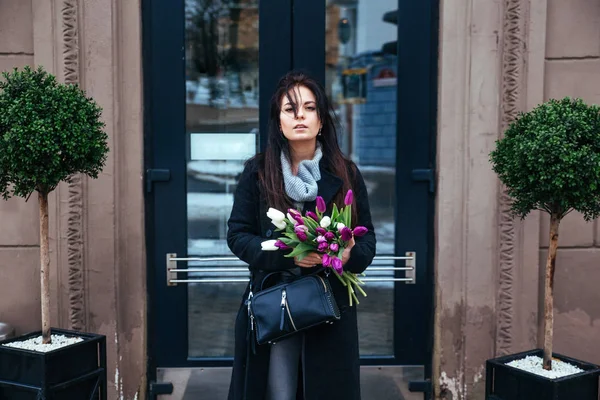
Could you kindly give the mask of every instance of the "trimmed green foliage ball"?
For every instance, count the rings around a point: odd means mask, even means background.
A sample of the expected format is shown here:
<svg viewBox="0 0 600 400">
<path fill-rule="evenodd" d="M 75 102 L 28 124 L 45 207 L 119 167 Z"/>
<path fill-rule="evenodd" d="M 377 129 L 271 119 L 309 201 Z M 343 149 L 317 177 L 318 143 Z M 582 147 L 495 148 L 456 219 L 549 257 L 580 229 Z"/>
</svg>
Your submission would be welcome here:
<svg viewBox="0 0 600 400">
<path fill-rule="evenodd" d="M 44 71 L 41 67 L 36 70 L 26 67 L 20 71 L 15 68 L 12 72 L 4 72 L 0 81 L 0 192 L 5 199 L 14 196 L 28 197 L 34 190 L 46 194 L 55 189 L 61 181 L 69 181 L 73 174 L 82 173 L 96 179 L 104 164 L 108 150 L 107 137 L 101 117 L 101 108 L 76 85 L 59 83 L 54 76 Z"/>
<path fill-rule="evenodd" d="M 513 198 L 512 209 L 514 214 L 523 218 L 532 210 L 542 210 L 561 218 L 572 209 L 581 212 L 587 221 L 600 216 L 600 107 L 593 105 L 587 105 L 580 99 L 566 98 L 560 100 L 549 100 L 530 111 L 519 115 L 506 131 L 504 137 L 496 143 L 496 148 L 490 155 L 493 169 L 507 188 L 508 194 Z"/>
</svg>

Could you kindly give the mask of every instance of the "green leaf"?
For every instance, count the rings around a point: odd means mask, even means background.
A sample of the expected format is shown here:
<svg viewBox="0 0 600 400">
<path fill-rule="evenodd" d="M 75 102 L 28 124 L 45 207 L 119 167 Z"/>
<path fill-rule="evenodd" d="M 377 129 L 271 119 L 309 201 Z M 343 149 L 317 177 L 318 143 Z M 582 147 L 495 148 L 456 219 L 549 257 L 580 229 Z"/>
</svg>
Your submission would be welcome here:
<svg viewBox="0 0 600 400">
<path fill-rule="evenodd" d="M 290 234 L 294 234 L 295 235 L 293 227 L 291 224 L 287 224 L 286 226 L 285 233 L 286 235 Z"/>
<path fill-rule="evenodd" d="M 282 236 L 277 239 L 279 240 L 288 246 L 293 247 L 297 244 L 301 242 L 298 242 L 300 241 L 287 237 Z"/>
<path fill-rule="evenodd" d="M 344 207 L 344 225 L 350 228 L 351 228 L 351 205 Z"/>
<path fill-rule="evenodd" d="M 305 252 L 309 252 L 314 251 L 314 247 L 312 245 L 308 244 L 305 242 L 301 242 L 288 254 L 284 256 L 287 257 L 294 257 Z"/>
<path fill-rule="evenodd" d="M 297 241 L 299 241 L 296 234 L 293 232 L 285 232 L 283 235 L 283 236 L 291 239 Z"/>
<path fill-rule="evenodd" d="M 524 218 L 533 210 L 542 210 L 556 215 L 561 218 L 572 209 L 582 213 L 586 221 L 600 216 L 600 108 L 595 105 L 587 105 L 580 99 L 566 98 L 559 100 L 553 99 L 541 104 L 528 112 L 518 114 L 517 118 L 511 123 L 501 139 L 496 142 L 496 147 L 490 154 L 490 161 L 494 170 L 506 188 L 511 200 L 511 208 L 514 215 Z"/>
<path fill-rule="evenodd" d="M 306 226 L 313 232 L 314 232 L 319 225 L 318 224 L 318 223 L 311 218 L 307 217 L 303 217 L 303 220 Z"/>
<path fill-rule="evenodd" d="M 336 221 L 339 215 L 339 211 L 337 206 L 334 202 L 332 210 L 331 219 L 332 222 Z"/>
<path fill-rule="evenodd" d="M 108 151 L 108 139 L 101 116 L 102 110 L 94 100 L 86 96 L 85 92 L 75 85 L 59 83 L 54 76 L 50 75 L 40 67 L 36 70 L 26 67 L 21 70 L 15 69 L 11 72 L 2 73 L 4 80 L 0 80 L 0 191 L 5 199 L 13 195 L 27 198 L 34 190 L 46 194 L 56 188 L 61 181 L 68 182 L 74 174 L 84 174 L 92 178 L 97 178 L 105 164 Z"/>
</svg>

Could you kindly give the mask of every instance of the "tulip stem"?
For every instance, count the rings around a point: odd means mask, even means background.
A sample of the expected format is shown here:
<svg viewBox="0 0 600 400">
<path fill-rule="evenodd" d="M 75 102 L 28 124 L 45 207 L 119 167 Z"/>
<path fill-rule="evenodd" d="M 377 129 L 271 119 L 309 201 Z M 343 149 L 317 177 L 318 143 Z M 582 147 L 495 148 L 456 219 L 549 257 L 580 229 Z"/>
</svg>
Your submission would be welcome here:
<svg viewBox="0 0 600 400">
<path fill-rule="evenodd" d="M 365 291 L 358 285 L 356 285 L 356 287 L 364 297 L 367 297 L 367 295 Z"/>
<path fill-rule="evenodd" d="M 347 288 L 348 288 L 349 302 L 349 306 L 352 307 L 353 303 L 353 293 L 350 291 L 352 290 L 350 285 L 348 285 Z"/>
<path fill-rule="evenodd" d="M 347 284 L 343 278 L 339 275 L 335 269 L 333 269 L 334 273 L 334 274 L 340 281 L 344 286 L 347 286 Z"/>
</svg>

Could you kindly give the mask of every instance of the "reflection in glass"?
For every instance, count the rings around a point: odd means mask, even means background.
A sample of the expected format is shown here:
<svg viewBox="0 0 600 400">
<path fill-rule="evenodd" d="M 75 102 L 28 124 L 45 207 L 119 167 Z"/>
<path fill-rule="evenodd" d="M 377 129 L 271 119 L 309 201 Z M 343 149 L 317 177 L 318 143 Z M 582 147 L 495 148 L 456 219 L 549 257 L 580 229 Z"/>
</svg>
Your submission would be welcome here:
<svg viewBox="0 0 600 400">
<path fill-rule="evenodd" d="M 326 14 L 326 88 L 342 125 L 340 143 L 344 153 L 356 162 L 364 176 L 369 192 L 371 211 L 378 241 L 377 255 L 394 255 L 395 245 L 395 176 L 396 154 L 396 95 L 397 91 L 396 74 L 396 47 L 397 35 L 396 16 L 397 0 L 328 0 Z M 368 297 L 361 300 L 359 307 L 359 335 L 361 355 L 393 355 L 394 284 L 390 283 L 371 283 L 367 284 Z M 380 262 L 372 266 L 394 266 L 389 262 Z"/>
<path fill-rule="evenodd" d="M 226 244 L 227 222 L 233 202 L 233 194 L 245 160 L 256 152 L 258 127 L 258 0 L 185 0 L 186 36 L 186 133 L 188 146 L 187 159 L 187 174 L 188 256 L 232 256 Z M 188 329 L 190 357 L 229 357 L 233 355 L 233 332 L 234 320 L 245 284 L 195 284 L 188 284 Z M 189 267 L 230 267 L 239 265 L 187 263 Z M 188 279 L 199 277 L 197 273 L 188 273 Z"/>
</svg>

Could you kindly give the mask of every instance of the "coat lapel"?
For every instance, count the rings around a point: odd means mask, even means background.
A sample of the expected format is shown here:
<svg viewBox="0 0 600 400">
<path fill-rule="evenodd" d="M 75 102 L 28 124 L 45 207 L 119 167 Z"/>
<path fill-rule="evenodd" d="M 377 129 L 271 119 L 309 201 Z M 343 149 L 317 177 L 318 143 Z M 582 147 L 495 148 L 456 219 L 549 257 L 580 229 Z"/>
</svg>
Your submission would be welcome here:
<svg viewBox="0 0 600 400">
<path fill-rule="evenodd" d="M 318 188 L 318 196 L 321 196 L 324 200 L 326 204 L 330 204 L 333 199 L 342 186 L 343 182 L 342 179 L 330 172 L 325 168 L 321 168 L 321 179 L 317 182 Z M 304 203 L 304 212 L 310 210 L 314 210 L 316 207 L 316 200 Z"/>
</svg>

